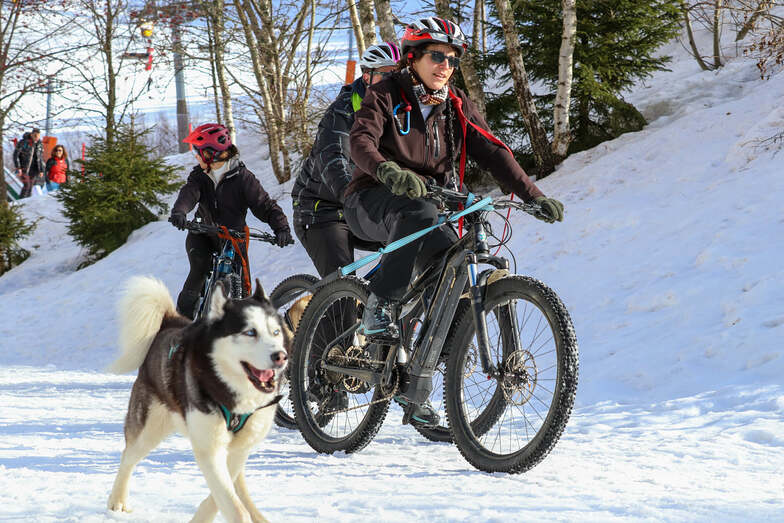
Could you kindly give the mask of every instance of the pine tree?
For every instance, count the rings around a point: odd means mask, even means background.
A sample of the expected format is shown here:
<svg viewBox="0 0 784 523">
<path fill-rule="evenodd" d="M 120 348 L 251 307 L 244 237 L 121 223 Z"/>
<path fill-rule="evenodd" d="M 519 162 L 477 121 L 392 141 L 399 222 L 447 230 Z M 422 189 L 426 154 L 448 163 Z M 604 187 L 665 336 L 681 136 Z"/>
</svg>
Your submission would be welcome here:
<svg viewBox="0 0 784 523">
<path fill-rule="evenodd" d="M 0 205 L 0 276 L 29 257 L 30 252 L 18 246 L 18 242 L 32 233 L 36 226 L 37 222 L 26 222 L 19 211 L 18 205 Z"/>
<path fill-rule="evenodd" d="M 574 53 L 574 78 L 570 116 L 574 137 L 569 153 L 588 148 L 626 132 L 639 130 L 646 124 L 645 119 L 634 106 L 624 100 L 622 94 L 640 80 L 659 70 L 665 70 L 670 57 L 656 55 L 657 50 L 676 35 L 679 29 L 679 0 L 580 0 L 577 4 L 577 32 Z M 536 98 L 545 124 L 552 129 L 552 108 L 558 81 L 558 58 L 562 27 L 561 0 L 520 0 L 514 4 L 515 20 L 530 81 L 544 84 L 549 92 Z M 489 103 L 488 115 L 493 124 L 507 128 L 500 134 L 519 135 L 522 125 L 516 118 L 508 118 L 514 102 L 510 89 Z M 505 47 L 487 57 L 487 66 L 502 69 L 507 65 Z M 495 37 L 502 42 L 504 36 L 495 27 Z M 500 77 L 502 82 L 510 82 L 507 72 Z"/>
<path fill-rule="evenodd" d="M 69 173 L 71 180 L 81 179 L 82 183 L 64 184 L 54 196 L 63 204 L 63 213 L 69 221 L 68 232 L 79 244 L 87 248 L 91 262 L 101 258 L 124 244 L 131 232 L 156 219 L 156 215 L 168 213 L 168 206 L 160 197 L 173 192 L 179 187 L 174 174 L 181 168 L 168 164 L 147 145 L 145 138 L 150 130 L 136 130 L 132 124 L 119 126 L 110 145 L 104 137 L 93 137 L 93 144 L 88 148 L 86 161 L 76 160 L 85 167 L 85 177 L 76 171 Z"/>
</svg>

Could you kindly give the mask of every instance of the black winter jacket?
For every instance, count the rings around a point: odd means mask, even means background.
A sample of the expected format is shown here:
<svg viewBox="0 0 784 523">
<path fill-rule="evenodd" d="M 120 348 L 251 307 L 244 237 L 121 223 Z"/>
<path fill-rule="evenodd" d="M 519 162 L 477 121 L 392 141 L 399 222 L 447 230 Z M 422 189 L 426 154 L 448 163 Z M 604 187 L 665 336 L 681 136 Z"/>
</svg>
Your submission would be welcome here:
<svg viewBox="0 0 784 523">
<path fill-rule="evenodd" d="M 14 167 L 21 170 L 26 174 L 32 171 L 36 171 L 40 173 L 44 173 L 43 150 L 43 145 L 40 139 L 37 142 L 33 143 L 29 133 L 25 133 L 21 141 L 18 142 L 13 154 Z"/>
<path fill-rule="evenodd" d="M 361 77 L 351 84 L 344 86 L 336 99 L 329 107 L 319 123 L 315 141 L 292 190 L 295 223 L 306 225 L 344 220 L 342 210 L 344 198 L 343 193 L 351 178 L 355 166 L 350 157 L 349 133 L 354 121 L 354 110 L 351 97 L 356 93 L 361 99 L 365 94 L 365 84 Z"/>
<path fill-rule="evenodd" d="M 227 171 L 216 186 L 211 178 L 197 164 L 191 172 L 186 183 L 181 189 L 172 210 L 172 214 L 179 213 L 187 215 L 198 202 L 199 206 L 195 215 L 205 223 L 221 225 L 242 231 L 246 224 L 245 220 L 248 209 L 259 219 L 269 224 L 273 231 L 289 230 L 287 218 L 274 199 L 269 196 L 253 173 L 248 170 L 242 162 L 234 160 L 237 164 Z"/>
</svg>

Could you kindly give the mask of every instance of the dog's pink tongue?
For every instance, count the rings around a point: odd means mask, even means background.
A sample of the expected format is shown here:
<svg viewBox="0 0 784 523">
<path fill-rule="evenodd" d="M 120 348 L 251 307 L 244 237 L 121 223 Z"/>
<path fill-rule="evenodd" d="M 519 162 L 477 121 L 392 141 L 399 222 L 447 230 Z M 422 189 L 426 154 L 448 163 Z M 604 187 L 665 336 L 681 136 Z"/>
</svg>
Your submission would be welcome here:
<svg viewBox="0 0 784 523">
<path fill-rule="evenodd" d="M 274 377 L 274 371 L 271 369 L 266 369 L 262 370 L 258 369 L 254 369 L 254 374 L 260 381 L 264 382 L 268 381 Z"/>
</svg>

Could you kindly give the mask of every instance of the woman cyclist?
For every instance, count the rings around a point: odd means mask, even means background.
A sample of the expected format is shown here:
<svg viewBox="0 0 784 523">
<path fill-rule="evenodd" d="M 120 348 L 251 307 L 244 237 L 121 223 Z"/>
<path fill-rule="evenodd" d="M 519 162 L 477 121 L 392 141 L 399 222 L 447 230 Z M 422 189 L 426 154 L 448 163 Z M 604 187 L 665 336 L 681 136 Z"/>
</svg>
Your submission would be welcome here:
<svg viewBox="0 0 784 523">
<path fill-rule="evenodd" d="M 398 65 L 398 71 L 369 90 L 356 114 L 350 136 L 351 156 L 357 167 L 345 194 L 345 216 L 352 233 L 364 240 L 388 243 L 436 223 L 438 212 L 435 204 L 425 199 L 427 178 L 449 188 L 462 188 L 462 173 L 456 173 L 462 150 L 524 201 L 538 201 L 548 217 L 547 222 L 563 221 L 563 205 L 558 201 L 545 197 L 517 163 L 509 150 L 489 133 L 487 124 L 466 94 L 449 83 L 467 46 L 466 38 L 457 24 L 441 18 L 430 17 L 417 20 L 407 26 L 401 44 L 402 58 Z M 366 334 L 393 338 L 397 336 L 393 315 L 396 303 L 404 294 L 416 262 L 422 263 L 448 248 L 457 239 L 454 230 L 444 227 L 383 257 L 380 268 L 370 282 L 371 293 L 359 328 Z M 410 405 L 410 420 L 423 425 L 436 425 L 439 417 L 429 404 Z"/>
<path fill-rule="evenodd" d="M 246 225 L 245 220 L 248 209 L 259 219 L 269 224 L 275 234 L 277 245 L 281 247 L 294 243 L 286 216 L 276 202 L 270 198 L 254 174 L 240 161 L 238 149 L 231 141 L 228 129 L 224 125 L 208 123 L 195 128 L 182 142 L 192 144 L 198 163 L 190 174 L 186 183 L 181 189 L 172 210 L 169 220 L 176 228 L 185 229 L 186 215 L 198 204 L 196 215 L 206 224 L 218 225 L 237 230 L 243 230 Z M 185 244 L 190 270 L 177 301 L 177 311 L 192 320 L 201 290 L 211 268 L 212 254 L 220 249 L 219 239 L 215 235 L 196 234 L 188 232 Z"/>
</svg>

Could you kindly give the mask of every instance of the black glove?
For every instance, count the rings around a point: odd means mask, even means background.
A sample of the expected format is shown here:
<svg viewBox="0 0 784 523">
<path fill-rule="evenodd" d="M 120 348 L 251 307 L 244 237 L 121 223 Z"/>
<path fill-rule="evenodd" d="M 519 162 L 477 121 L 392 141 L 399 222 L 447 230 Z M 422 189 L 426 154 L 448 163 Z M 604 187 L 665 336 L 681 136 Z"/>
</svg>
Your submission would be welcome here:
<svg viewBox="0 0 784 523">
<path fill-rule="evenodd" d="M 294 241 L 292 237 L 291 233 L 289 229 L 283 229 L 275 232 L 276 243 L 279 247 L 283 247 L 289 245 L 294 244 Z"/>
<path fill-rule="evenodd" d="M 558 221 L 563 221 L 564 213 L 564 206 L 560 201 L 543 196 L 535 198 L 535 202 L 539 204 L 543 213 L 546 216 L 535 216 L 539 219 L 551 223 Z"/>
<path fill-rule="evenodd" d="M 173 212 L 170 216 L 168 220 L 171 223 L 177 228 L 181 230 L 185 230 L 187 221 L 185 215 L 181 213 L 175 213 Z"/>
<path fill-rule="evenodd" d="M 387 161 L 379 164 L 376 171 L 377 178 L 388 187 L 393 194 L 400 196 L 405 195 L 412 199 L 424 197 L 427 193 L 427 189 L 425 183 L 417 174 L 410 170 L 400 167 L 395 161 Z"/>
</svg>

